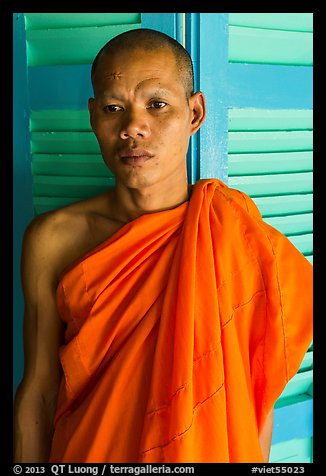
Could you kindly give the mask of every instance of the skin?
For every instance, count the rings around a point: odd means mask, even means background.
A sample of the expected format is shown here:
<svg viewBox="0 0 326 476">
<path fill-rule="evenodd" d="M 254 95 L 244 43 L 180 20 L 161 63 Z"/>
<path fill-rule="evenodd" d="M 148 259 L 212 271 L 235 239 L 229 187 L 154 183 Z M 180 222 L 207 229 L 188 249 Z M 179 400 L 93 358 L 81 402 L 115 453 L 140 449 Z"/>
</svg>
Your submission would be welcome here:
<svg viewBox="0 0 326 476">
<path fill-rule="evenodd" d="M 269 458 L 272 440 L 272 435 L 274 420 L 274 409 L 272 409 L 268 414 L 266 418 L 266 420 L 261 433 L 259 437 L 259 439 L 262 451 L 262 454 L 265 462 L 269 462 Z"/>
<path fill-rule="evenodd" d="M 94 85 L 95 95 L 88 102 L 91 124 L 100 146 L 104 161 L 117 178 L 115 188 L 97 196 L 36 217 L 27 228 L 23 241 L 21 266 L 22 284 L 25 302 L 24 331 L 25 364 L 23 379 L 16 393 L 14 415 L 14 459 L 16 463 L 46 463 L 49 458 L 53 433 L 53 421 L 62 371 L 58 355 L 59 348 L 64 342 L 64 327 L 56 307 L 56 290 L 60 276 L 65 268 L 112 235 L 128 222 L 144 214 L 176 207 L 189 198 L 190 188 L 187 183 L 186 156 L 190 137 L 197 132 L 205 119 L 206 111 L 204 94 L 199 91 L 187 100 L 183 84 L 179 77 L 174 58 L 169 49 L 163 48 L 157 51 L 146 51 L 139 48 L 132 51 L 123 51 L 109 56 L 103 55 L 99 62 Z M 265 456 L 269 452 L 271 428 L 268 418 L 262 436 L 262 446 Z"/>
</svg>

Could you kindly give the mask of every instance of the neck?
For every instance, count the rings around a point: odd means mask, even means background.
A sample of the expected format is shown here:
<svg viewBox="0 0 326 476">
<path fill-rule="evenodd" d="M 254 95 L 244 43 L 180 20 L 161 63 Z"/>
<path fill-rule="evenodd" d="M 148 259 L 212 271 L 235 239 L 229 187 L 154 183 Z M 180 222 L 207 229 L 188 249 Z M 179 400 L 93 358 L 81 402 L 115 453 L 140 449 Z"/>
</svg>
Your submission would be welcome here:
<svg viewBox="0 0 326 476">
<path fill-rule="evenodd" d="M 143 188 L 129 188 L 118 182 L 115 187 L 111 192 L 111 197 L 113 205 L 112 215 L 114 215 L 114 218 L 124 223 L 127 223 L 145 214 L 153 213 L 175 208 L 189 199 L 192 187 L 187 183 L 187 177 L 176 181 L 169 180 L 166 187 L 162 182 Z"/>
</svg>

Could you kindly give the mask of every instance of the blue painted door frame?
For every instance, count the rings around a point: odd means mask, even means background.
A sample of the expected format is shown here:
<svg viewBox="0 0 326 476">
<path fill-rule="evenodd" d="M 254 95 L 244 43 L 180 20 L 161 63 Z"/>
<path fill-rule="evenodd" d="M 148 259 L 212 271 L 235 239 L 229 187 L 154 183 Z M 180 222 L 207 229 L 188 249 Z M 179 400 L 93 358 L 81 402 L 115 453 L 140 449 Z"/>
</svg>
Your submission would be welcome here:
<svg viewBox="0 0 326 476">
<path fill-rule="evenodd" d="M 201 128 L 191 140 L 190 149 L 188 155 L 188 163 L 189 179 L 193 183 L 200 178 L 209 178 L 214 177 L 227 181 L 227 133 L 228 129 L 227 106 L 223 89 L 225 84 L 228 58 L 228 14 L 224 13 L 216 14 L 208 13 L 186 13 L 186 47 L 193 60 L 195 81 L 195 89 L 203 92 L 206 98 L 207 117 Z"/>
<path fill-rule="evenodd" d="M 30 146 L 29 123 L 30 111 L 27 84 L 26 49 L 26 40 L 23 13 L 13 13 L 13 89 L 14 93 L 13 102 L 13 215 L 13 334 L 14 338 L 13 345 L 13 366 L 14 370 L 13 383 L 15 390 L 22 376 L 23 370 L 23 336 L 22 329 L 23 307 L 23 297 L 20 282 L 20 260 L 23 232 L 33 217 L 31 161 Z"/>
<path fill-rule="evenodd" d="M 157 30 L 162 32 L 170 36 L 175 39 L 182 45 L 183 39 L 183 24 L 182 13 L 142 13 L 142 19 L 141 24 L 142 28 L 149 28 Z"/>
</svg>

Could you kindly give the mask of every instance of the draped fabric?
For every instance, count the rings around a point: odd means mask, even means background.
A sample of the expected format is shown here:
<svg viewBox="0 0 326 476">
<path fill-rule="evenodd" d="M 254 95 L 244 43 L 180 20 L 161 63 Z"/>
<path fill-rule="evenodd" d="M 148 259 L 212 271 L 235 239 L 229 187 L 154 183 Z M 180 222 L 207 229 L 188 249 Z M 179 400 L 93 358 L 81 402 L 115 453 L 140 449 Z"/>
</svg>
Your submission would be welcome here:
<svg viewBox="0 0 326 476">
<path fill-rule="evenodd" d="M 72 265 L 63 273 L 57 291 L 58 310 L 66 325 L 65 343 L 59 350 L 64 373 L 59 394 L 50 462 L 263 462 L 258 438 L 267 415 L 287 383 L 296 372 L 312 339 L 312 266 L 287 238 L 263 221 L 255 204 L 248 196 L 215 179 L 203 179 L 194 184 L 190 200 L 173 209 L 144 215 L 125 225 L 116 233 Z"/>
</svg>

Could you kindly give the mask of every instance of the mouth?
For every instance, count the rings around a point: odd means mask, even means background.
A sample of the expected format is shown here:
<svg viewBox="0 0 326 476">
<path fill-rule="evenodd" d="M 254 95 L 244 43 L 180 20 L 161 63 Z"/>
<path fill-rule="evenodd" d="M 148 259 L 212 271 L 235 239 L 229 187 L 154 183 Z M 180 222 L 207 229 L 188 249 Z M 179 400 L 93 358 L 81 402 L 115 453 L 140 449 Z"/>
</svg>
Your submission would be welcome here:
<svg viewBox="0 0 326 476">
<path fill-rule="evenodd" d="M 136 148 L 138 149 L 128 149 L 122 150 L 119 154 L 120 159 L 125 165 L 138 166 L 142 165 L 149 160 L 155 156 L 148 151 L 144 149 Z"/>
</svg>

